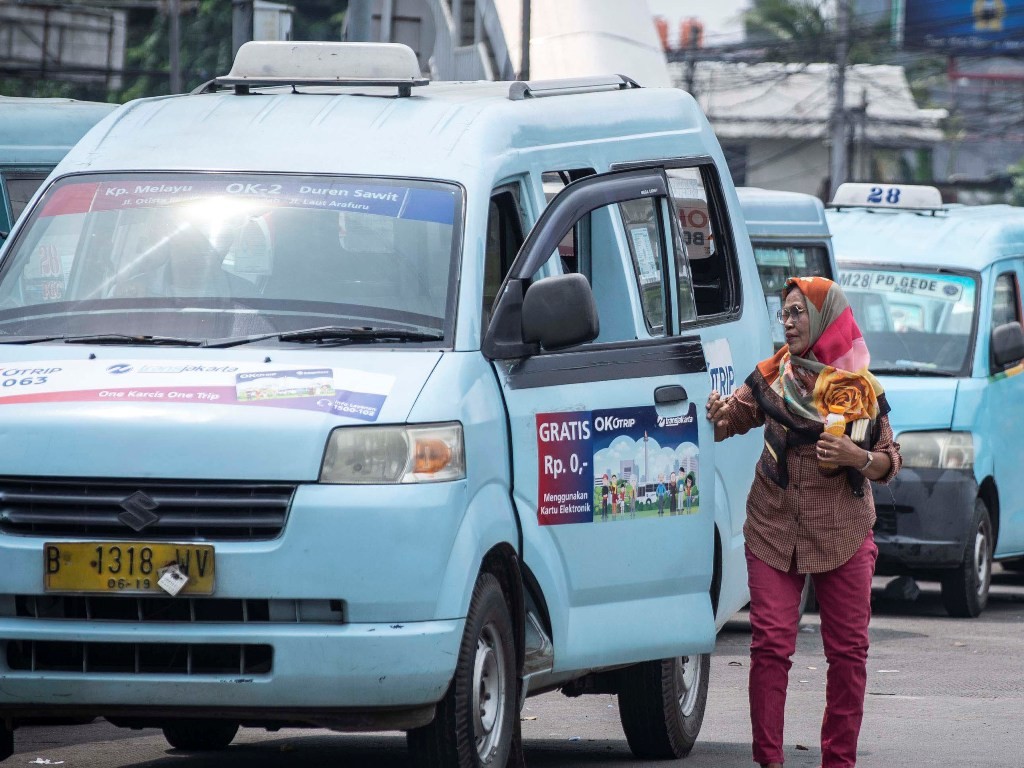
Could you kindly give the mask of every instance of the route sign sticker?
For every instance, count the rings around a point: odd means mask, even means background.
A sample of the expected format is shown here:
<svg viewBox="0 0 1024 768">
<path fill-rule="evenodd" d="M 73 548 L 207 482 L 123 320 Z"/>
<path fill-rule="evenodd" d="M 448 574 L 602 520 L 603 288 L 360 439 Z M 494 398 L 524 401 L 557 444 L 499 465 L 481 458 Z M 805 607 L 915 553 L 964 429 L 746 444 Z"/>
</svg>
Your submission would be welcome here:
<svg viewBox="0 0 1024 768">
<path fill-rule="evenodd" d="M 962 298 L 964 287 L 964 278 L 926 273 L 873 270 L 844 270 L 839 276 L 839 284 L 846 290 L 857 292 L 880 292 L 909 295 L 955 303 Z"/>
</svg>

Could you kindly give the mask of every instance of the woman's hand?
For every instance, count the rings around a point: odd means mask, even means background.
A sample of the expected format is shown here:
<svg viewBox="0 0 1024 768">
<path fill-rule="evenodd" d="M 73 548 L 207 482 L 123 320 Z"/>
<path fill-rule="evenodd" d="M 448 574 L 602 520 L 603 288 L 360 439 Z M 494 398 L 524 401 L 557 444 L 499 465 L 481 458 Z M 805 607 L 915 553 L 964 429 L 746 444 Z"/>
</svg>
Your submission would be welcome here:
<svg viewBox="0 0 1024 768">
<path fill-rule="evenodd" d="M 823 432 L 816 445 L 816 451 L 818 460 L 841 466 L 850 467 L 861 469 L 867 460 L 867 452 L 855 443 L 846 435 L 838 436 Z"/>
<path fill-rule="evenodd" d="M 724 440 L 728 435 L 728 417 L 731 405 L 729 396 L 723 399 L 716 390 L 712 390 L 707 401 L 706 407 L 707 417 L 714 425 L 714 438 L 716 442 Z"/>
</svg>

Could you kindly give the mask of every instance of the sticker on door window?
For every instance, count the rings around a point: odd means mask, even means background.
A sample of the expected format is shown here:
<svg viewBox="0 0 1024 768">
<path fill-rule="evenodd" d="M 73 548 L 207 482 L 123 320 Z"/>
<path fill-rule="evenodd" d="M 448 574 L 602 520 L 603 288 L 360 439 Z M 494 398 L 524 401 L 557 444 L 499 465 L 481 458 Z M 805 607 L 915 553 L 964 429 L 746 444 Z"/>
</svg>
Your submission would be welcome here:
<svg viewBox="0 0 1024 768">
<path fill-rule="evenodd" d="M 699 451 L 696 406 L 692 402 L 687 413 L 669 417 L 659 415 L 654 407 L 537 414 L 537 429 L 539 472 L 537 523 L 544 525 L 579 523 L 598 523 L 695 514 L 699 511 Z"/>
</svg>

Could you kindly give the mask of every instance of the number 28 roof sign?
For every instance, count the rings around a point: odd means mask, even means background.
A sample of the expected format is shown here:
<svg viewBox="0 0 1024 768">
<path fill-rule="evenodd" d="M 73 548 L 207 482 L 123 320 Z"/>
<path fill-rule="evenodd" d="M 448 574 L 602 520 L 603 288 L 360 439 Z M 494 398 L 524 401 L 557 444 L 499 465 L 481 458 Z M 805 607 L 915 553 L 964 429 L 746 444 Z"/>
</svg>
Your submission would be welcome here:
<svg viewBox="0 0 1024 768">
<path fill-rule="evenodd" d="M 943 207 L 941 195 L 938 189 L 932 186 L 916 185 L 861 183 L 843 183 L 836 191 L 831 203 L 831 207 L 866 207 L 911 210 L 927 210 L 934 211 Z"/>
</svg>

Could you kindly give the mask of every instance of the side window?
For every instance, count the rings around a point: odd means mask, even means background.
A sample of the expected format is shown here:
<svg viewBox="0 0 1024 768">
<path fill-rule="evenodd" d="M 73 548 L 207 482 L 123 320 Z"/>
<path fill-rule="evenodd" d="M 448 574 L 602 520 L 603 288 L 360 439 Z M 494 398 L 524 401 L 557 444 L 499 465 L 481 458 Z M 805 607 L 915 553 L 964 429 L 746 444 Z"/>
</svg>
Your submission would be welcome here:
<svg viewBox="0 0 1024 768">
<path fill-rule="evenodd" d="M 9 199 L 13 216 L 12 222 L 18 218 L 24 210 L 32 196 L 46 178 L 48 174 L 44 172 L 20 171 L 5 171 L 3 175 L 3 180 Z"/>
<path fill-rule="evenodd" d="M 726 230 L 727 222 L 718 190 L 716 174 L 711 166 L 666 169 L 680 242 L 689 270 L 679 270 L 679 300 L 682 311 L 691 290 L 697 316 L 701 318 L 731 312 L 737 309 L 739 298 L 734 279 L 736 269 L 730 247 L 731 241 Z M 681 312 L 681 319 L 685 320 L 685 313 Z"/>
<path fill-rule="evenodd" d="M 577 253 L 588 251 L 587 243 L 590 235 L 589 218 L 585 217 L 562 239 L 557 250 L 564 272 L 569 273 L 578 272 L 589 275 L 589 264 L 580 263 Z M 555 171 L 547 171 L 542 173 L 543 190 L 546 202 L 550 202 L 553 197 L 571 182 L 594 174 L 595 170 L 590 167 Z"/>
<path fill-rule="evenodd" d="M 997 277 L 994 287 L 994 293 L 992 311 L 992 329 L 1012 321 L 1020 322 L 1021 318 L 1018 287 L 1016 277 L 1011 273 L 1003 273 Z"/>
<path fill-rule="evenodd" d="M 635 279 L 639 293 L 645 322 L 650 333 L 664 334 L 665 325 L 665 295 L 663 273 L 663 250 L 656 201 L 649 198 L 624 202 L 618 205 L 622 219 Z"/>
<path fill-rule="evenodd" d="M 610 343 L 636 340 L 638 335 L 631 293 L 639 293 L 644 320 L 649 336 L 665 335 L 667 290 L 665 252 L 666 237 L 664 223 L 669 218 L 667 205 L 660 209 L 657 199 L 641 198 L 598 208 L 581 218 L 574 226 L 572 231 L 587 234 L 575 240 L 576 254 L 574 271 L 583 274 L 590 282 L 599 314 L 600 334 L 593 343 Z M 563 256 L 563 266 L 568 266 Z"/>
<path fill-rule="evenodd" d="M 490 319 L 490 313 L 499 289 L 510 267 L 524 240 L 521 209 L 518 198 L 518 187 L 509 186 L 497 189 L 492 195 L 489 206 L 486 237 L 483 301 L 484 328 Z"/>
</svg>

